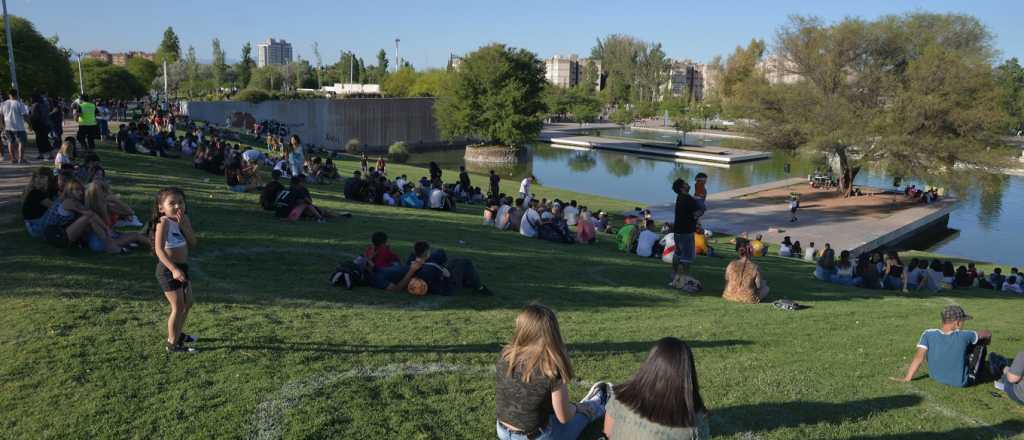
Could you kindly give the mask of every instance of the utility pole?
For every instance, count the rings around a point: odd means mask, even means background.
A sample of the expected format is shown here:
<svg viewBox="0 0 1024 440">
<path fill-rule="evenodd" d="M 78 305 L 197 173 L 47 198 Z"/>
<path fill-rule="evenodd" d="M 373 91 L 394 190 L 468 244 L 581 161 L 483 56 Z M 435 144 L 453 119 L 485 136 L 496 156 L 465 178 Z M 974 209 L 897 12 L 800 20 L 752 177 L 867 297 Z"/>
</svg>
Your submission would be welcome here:
<svg viewBox="0 0 1024 440">
<path fill-rule="evenodd" d="M 401 65 L 401 60 L 400 56 L 399 47 L 400 39 L 396 37 L 395 41 L 396 53 L 396 63 L 395 70 L 396 72 L 400 69 Z"/>
<path fill-rule="evenodd" d="M 168 81 L 167 62 L 164 58 L 162 63 L 163 69 L 164 76 L 163 80 L 164 84 L 164 98 L 165 102 L 169 97 L 168 92 Z M 81 68 L 80 71 L 81 73 Z"/>
<path fill-rule="evenodd" d="M 2 0 L 4 25 L 5 26 L 6 42 L 8 50 L 8 56 L 12 87 L 14 90 L 18 90 L 14 53 L 13 50 L 13 42 L 11 30 L 8 13 L 7 14 L 6 0 Z"/>
<path fill-rule="evenodd" d="M 76 54 L 78 58 L 79 81 L 80 85 L 80 96 L 84 94 L 84 84 L 82 64 L 82 58 L 83 52 L 77 52 Z"/>
</svg>

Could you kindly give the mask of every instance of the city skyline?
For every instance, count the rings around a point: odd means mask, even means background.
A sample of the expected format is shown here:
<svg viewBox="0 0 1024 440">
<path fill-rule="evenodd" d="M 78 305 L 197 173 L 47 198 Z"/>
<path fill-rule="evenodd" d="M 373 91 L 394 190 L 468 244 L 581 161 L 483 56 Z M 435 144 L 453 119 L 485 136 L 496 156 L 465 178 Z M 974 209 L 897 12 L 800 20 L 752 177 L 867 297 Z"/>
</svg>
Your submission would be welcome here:
<svg viewBox="0 0 1024 440">
<path fill-rule="evenodd" d="M 830 22 L 849 16 L 872 19 L 882 15 L 919 11 L 968 13 L 977 17 L 993 33 L 993 46 L 1000 52 L 999 59 L 1024 56 L 1024 30 L 1008 12 L 1015 6 L 1008 1 L 979 1 L 967 5 L 951 1 L 886 2 L 879 0 L 837 5 L 792 0 L 775 2 L 770 6 L 738 1 L 733 7 L 716 4 L 681 5 L 662 1 L 643 5 L 648 14 L 628 13 L 581 2 L 553 4 L 536 2 L 514 5 L 482 5 L 466 2 L 450 2 L 440 8 L 403 1 L 379 5 L 372 9 L 348 10 L 344 5 L 306 3 L 295 8 L 310 10 L 300 18 L 307 23 L 296 27 L 294 19 L 282 23 L 280 10 L 270 15 L 263 12 L 270 3 L 225 1 L 212 10 L 208 4 L 186 1 L 173 7 L 162 5 L 139 7 L 137 3 L 109 0 L 109 8 L 92 8 L 77 3 L 22 0 L 8 3 L 9 13 L 30 19 L 44 36 L 59 35 L 61 45 L 79 51 L 105 50 L 110 52 L 155 51 L 167 25 L 174 28 L 180 39 L 183 53 L 192 45 L 201 61 L 211 60 L 211 39 L 219 38 L 230 62 L 237 62 L 246 41 L 255 46 L 271 36 L 291 42 L 296 57 L 315 63 L 311 45 L 318 41 L 324 65 L 336 63 L 341 52 L 351 50 L 368 64 L 374 64 L 377 52 L 383 48 L 394 63 L 394 38 L 402 39 L 402 58 L 418 69 L 445 67 L 449 54 L 464 54 L 494 41 L 534 51 L 542 60 L 556 55 L 588 57 L 597 38 L 616 33 L 632 35 L 642 40 L 661 43 L 669 58 L 707 62 L 717 55 L 727 56 L 735 47 L 760 37 L 771 45 L 775 31 L 791 14 L 816 15 Z M 94 28 L 79 23 L 102 23 L 105 19 L 119 22 L 107 32 L 95 32 Z M 530 4 L 544 5 L 529 14 Z"/>
</svg>

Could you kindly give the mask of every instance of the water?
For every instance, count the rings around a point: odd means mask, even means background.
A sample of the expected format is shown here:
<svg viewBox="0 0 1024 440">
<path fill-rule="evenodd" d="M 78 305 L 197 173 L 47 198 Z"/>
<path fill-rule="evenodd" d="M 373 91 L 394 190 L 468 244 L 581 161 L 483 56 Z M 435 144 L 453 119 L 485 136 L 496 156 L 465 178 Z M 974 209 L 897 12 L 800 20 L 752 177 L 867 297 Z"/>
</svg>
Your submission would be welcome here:
<svg viewBox="0 0 1024 440">
<path fill-rule="evenodd" d="M 636 201 L 646 204 L 671 203 L 674 199 L 670 184 L 678 177 L 691 181 L 699 171 L 708 175 L 708 190 L 713 193 L 812 174 L 816 169 L 824 169 L 824 164 L 805 158 L 776 153 L 770 159 L 739 164 L 724 168 L 701 164 L 679 163 L 668 160 L 600 150 L 579 151 L 554 147 L 548 144 L 538 144 L 531 147 L 533 157 L 530 162 L 498 170 L 504 179 L 519 179 L 531 173 L 544 185 L 580 192 Z M 972 187 L 955 195 L 963 201 L 950 215 L 949 227 L 959 231 L 927 250 L 943 254 L 1020 266 L 1024 262 L 1024 177 L 982 173 L 971 177 L 976 181 Z M 434 160 L 449 169 L 463 164 L 463 150 L 413 155 L 411 162 L 420 166 Z M 892 188 L 893 180 L 883 172 L 875 170 L 862 170 L 856 179 L 855 184 L 883 188 Z M 673 141 L 678 137 L 656 132 L 634 130 L 626 133 L 608 130 L 601 134 Z M 732 140 L 688 133 L 687 142 L 694 145 L 707 138 L 709 144 L 729 146 Z M 470 164 L 470 171 L 486 174 L 487 169 L 476 169 Z M 903 185 L 916 182 L 904 180 Z M 786 173 L 786 164 L 791 166 Z"/>
</svg>

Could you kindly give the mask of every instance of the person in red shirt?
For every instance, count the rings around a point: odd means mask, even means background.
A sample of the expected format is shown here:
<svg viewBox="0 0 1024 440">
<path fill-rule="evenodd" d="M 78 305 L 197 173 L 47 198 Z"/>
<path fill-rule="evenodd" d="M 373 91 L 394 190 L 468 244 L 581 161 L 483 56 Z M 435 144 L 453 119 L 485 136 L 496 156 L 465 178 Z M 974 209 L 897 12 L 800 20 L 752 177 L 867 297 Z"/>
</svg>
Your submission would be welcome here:
<svg viewBox="0 0 1024 440">
<path fill-rule="evenodd" d="M 371 261 L 375 270 L 377 270 L 400 264 L 401 260 L 396 254 L 392 252 L 387 243 L 389 238 L 385 232 L 375 232 L 371 237 L 372 244 L 365 249 L 364 253 L 364 257 Z"/>
</svg>

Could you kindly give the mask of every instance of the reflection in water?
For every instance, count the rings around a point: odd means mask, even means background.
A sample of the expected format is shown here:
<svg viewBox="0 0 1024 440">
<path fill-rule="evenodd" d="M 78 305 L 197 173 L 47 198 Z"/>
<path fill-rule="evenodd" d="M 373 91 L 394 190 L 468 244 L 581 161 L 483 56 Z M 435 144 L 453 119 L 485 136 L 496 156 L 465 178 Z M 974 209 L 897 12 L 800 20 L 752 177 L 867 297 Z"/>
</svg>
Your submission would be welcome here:
<svg viewBox="0 0 1024 440">
<path fill-rule="evenodd" d="M 671 203 L 674 198 L 670 183 L 679 177 L 691 181 L 699 171 L 708 175 L 708 191 L 713 193 L 795 177 L 803 177 L 825 168 L 824 162 L 813 158 L 776 153 L 769 159 L 722 168 L 599 150 L 581 151 L 540 144 L 531 147 L 531 161 L 511 166 L 470 164 L 466 167 L 473 173 L 486 174 L 493 168 L 506 180 L 518 180 L 531 173 L 547 186 L 650 204 Z M 1016 195 L 1024 194 L 1024 178 L 976 172 L 963 180 L 970 183 L 970 188 L 953 190 L 954 194 L 965 200 L 951 215 L 949 226 L 960 231 L 959 235 L 931 249 L 937 252 L 990 261 L 1014 262 L 1019 260 L 1020 250 L 1024 245 L 1020 232 L 1024 223 L 1024 199 Z M 420 167 L 434 160 L 447 169 L 454 169 L 463 164 L 463 150 L 412 155 L 411 162 Z M 856 184 L 881 188 L 893 188 L 893 177 L 879 169 L 864 169 L 857 175 Z M 928 186 L 918 181 L 905 178 L 901 185 Z M 657 137 L 658 133 L 634 131 L 630 133 Z"/>
</svg>

